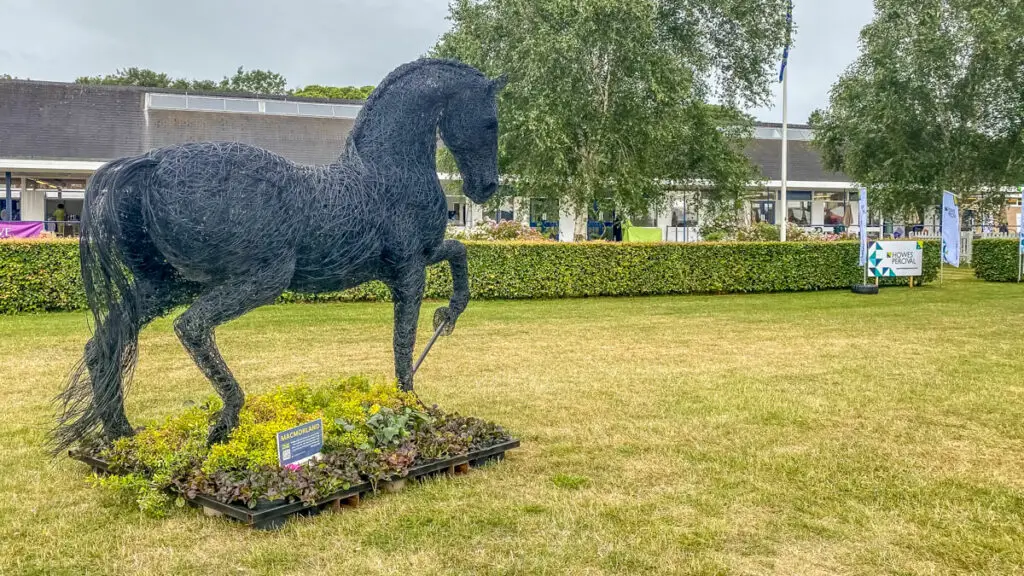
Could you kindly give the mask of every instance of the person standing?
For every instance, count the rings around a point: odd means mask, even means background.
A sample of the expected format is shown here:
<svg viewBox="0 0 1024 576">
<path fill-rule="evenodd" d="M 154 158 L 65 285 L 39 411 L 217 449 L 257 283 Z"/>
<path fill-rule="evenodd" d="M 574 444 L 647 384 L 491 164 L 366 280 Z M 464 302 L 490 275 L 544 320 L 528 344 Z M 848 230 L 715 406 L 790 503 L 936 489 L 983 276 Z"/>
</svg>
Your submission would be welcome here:
<svg viewBox="0 0 1024 576">
<path fill-rule="evenodd" d="M 54 219 L 57 223 L 57 237 L 65 237 L 65 226 L 64 222 L 66 218 L 66 212 L 63 203 L 59 203 L 56 209 L 53 214 Z"/>
</svg>

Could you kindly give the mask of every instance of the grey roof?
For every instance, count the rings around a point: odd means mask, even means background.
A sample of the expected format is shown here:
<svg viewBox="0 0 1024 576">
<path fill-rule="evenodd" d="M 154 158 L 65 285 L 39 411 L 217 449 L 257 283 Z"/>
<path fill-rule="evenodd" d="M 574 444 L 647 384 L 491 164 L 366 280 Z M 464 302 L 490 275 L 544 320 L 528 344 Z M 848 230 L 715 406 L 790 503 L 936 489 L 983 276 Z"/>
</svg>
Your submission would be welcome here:
<svg viewBox="0 0 1024 576">
<path fill-rule="evenodd" d="M 824 168 L 819 152 L 808 141 L 789 141 L 788 146 L 788 179 L 796 181 L 813 181 L 844 182 L 851 181 L 847 176 L 839 172 L 834 172 Z M 747 146 L 746 153 L 750 159 L 760 170 L 764 178 L 768 180 L 781 180 L 781 140 L 754 140 Z"/>
<path fill-rule="evenodd" d="M 320 164 L 332 161 L 340 154 L 353 123 L 352 119 L 284 116 L 145 108 L 146 93 L 198 94 L 179 90 L 128 86 L 110 86 L 18 80 L 0 80 L 0 158 L 107 161 L 115 158 L 143 153 L 154 148 L 177 143 L 212 140 L 245 142 L 269 149 L 299 163 Z M 819 154 L 805 141 L 790 140 L 789 145 L 789 179 L 804 181 L 849 181 L 845 175 L 823 169 Z M 780 140 L 758 139 L 748 145 L 747 154 L 767 180 L 780 180 Z M 358 105 L 362 101 L 314 99 L 279 96 L 258 96 L 263 100 L 282 100 L 320 103 Z M 254 98 L 250 95 L 226 93 L 203 93 L 209 95 L 243 98 Z M 780 124 L 756 123 L 758 127 L 778 128 Z M 793 129 L 809 129 L 807 125 L 791 124 Z"/>
<path fill-rule="evenodd" d="M 354 120 L 301 117 L 271 116 L 232 113 L 145 109 L 146 93 L 185 93 L 181 91 L 135 87 L 105 86 L 11 80 L 0 83 L 0 158 L 105 161 L 120 157 L 139 154 L 165 145 L 208 140 L 245 142 L 271 150 L 299 163 L 318 164 L 334 161 L 341 152 Z M 311 99 L 260 96 L 266 100 L 290 100 L 338 104 L 361 104 L 358 101 Z"/>
</svg>

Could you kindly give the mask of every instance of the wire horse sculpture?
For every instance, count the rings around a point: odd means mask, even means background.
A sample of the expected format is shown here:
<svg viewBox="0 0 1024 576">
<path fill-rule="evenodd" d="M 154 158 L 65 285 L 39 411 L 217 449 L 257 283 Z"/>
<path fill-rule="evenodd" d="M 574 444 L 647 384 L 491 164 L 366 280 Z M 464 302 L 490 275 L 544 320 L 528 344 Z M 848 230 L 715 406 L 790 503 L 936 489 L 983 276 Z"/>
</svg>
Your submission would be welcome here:
<svg viewBox="0 0 1024 576">
<path fill-rule="evenodd" d="M 214 328 L 276 299 L 285 291 L 312 292 L 343 290 L 377 278 L 388 286 L 394 299 L 394 353 L 396 374 L 402 389 L 413 390 L 413 351 L 427 265 L 448 261 L 454 288 L 448 307 L 435 313 L 435 335 L 450 331 L 470 300 L 465 247 L 456 240 L 444 240 L 448 206 L 436 172 L 437 131 L 455 159 L 463 180 L 463 191 L 473 202 L 484 203 L 498 189 L 496 96 L 505 84 L 504 77 L 492 80 L 470 66 L 451 60 L 421 59 L 395 68 L 369 97 L 358 116 L 339 160 L 326 166 L 301 166 L 266 150 L 241 143 L 193 143 L 173 146 L 110 162 L 96 172 L 87 186 L 80 241 L 82 279 L 94 320 L 94 333 L 57 400 L 60 414 L 51 438 L 58 452 L 67 449 L 100 426 L 107 440 L 134 434 L 124 410 L 124 396 L 136 362 L 139 330 L 151 321 L 186 303 L 190 306 L 173 323 L 183 346 L 222 398 L 224 406 L 209 433 L 209 443 L 223 442 L 236 426 L 245 395 L 215 346 Z"/>
</svg>

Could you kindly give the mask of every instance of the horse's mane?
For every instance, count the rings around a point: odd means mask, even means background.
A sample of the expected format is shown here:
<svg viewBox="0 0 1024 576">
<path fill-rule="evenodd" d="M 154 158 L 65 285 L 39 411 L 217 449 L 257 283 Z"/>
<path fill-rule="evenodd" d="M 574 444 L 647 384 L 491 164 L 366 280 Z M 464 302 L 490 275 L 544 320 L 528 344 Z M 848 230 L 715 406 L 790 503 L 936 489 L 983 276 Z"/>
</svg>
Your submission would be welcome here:
<svg viewBox="0 0 1024 576">
<path fill-rule="evenodd" d="M 372 116 L 374 109 L 384 97 L 397 84 L 408 75 L 425 68 L 449 68 L 465 73 L 470 77 L 475 77 L 487 82 L 487 77 L 474 67 L 454 59 L 421 58 L 402 65 L 395 69 L 384 78 L 373 91 L 364 104 L 346 141 L 345 150 L 341 158 L 358 154 L 355 145 L 356 139 L 363 136 L 366 119 Z"/>
<path fill-rule="evenodd" d="M 401 65 L 386 76 L 373 91 L 362 107 L 364 112 L 372 111 L 377 102 L 400 80 L 411 73 L 423 68 L 438 67 L 449 67 L 464 71 L 478 77 L 486 79 L 486 76 L 474 67 L 454 59 L 421 58 L 414 61 Z"/>
</svg>

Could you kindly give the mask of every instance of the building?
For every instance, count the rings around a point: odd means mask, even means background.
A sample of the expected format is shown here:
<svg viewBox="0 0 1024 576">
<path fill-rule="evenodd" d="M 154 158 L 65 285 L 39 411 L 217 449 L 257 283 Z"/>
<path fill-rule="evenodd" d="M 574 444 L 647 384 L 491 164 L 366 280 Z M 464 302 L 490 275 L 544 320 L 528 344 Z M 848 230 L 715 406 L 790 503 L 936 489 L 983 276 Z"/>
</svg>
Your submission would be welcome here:
<svg viewBox="0 0 1024 576">
<path fill-rule="evenodd" d="M 211 94 L 196 95 L 178 91 L 135 87 L 95 86 L 48 82 L 7 80 L 0 84 L 0 173 L 10 173 L 14 212 L 23 220 L 48 220 L 59 203 L 63 203 L 70 220 L 80 215 L 86 179 L 105 162 L 120 157 L 140 154 L 160 146 L 193 141 L 243 141 L 275 151 L 297 162 L 311 164 L 331 162 L 339 156 L 362 103 L 358 101 L 343 101 Z"/>
<path fill-rule="evenodd" d="M 0 175 L 9 177 L 15 217 L 27 221 L 51 220 L 58 203 L 63 203 L 69 220 L 74 221 L 81 213 L 85 181 L 99 166 L 113 158 L 139 154 L 161 146 L 193 141 L 239 141 L 263 147 L 299 163 L 314 164 L 332 162 L 342 151 L 362 102 L 229 94 L 192 94 L 175 90 L 14 80 L 0 80 Z M 842 174 L 824 170 L 819 154 L 810 146 L 811 128 L 796 124 L 789 129 L 789 176 L 786 214 L 792 223 L 809 229 L 832 231 L 838 225 L 857 226 L 857 186 Z M 751 183 L 751 195 L 738 217 L 749 222 L 781 222 L 784 210 L 778 201 L 781 184 L 781 125 L 762 123 L 757 125 L 747 154 L 761 170 L 763 181 Z M 565 238 L 574 218 L 543 198 L 517 199 L 491 214 L 458 195 L 448 197 L 449 217 L 454 225 L 472 224 L 488 216 L 495 219 L 516 219 L 546 230 L 560 229 Z M 640 217 L 634 224 L 660 227 L 667 241 L 698 240 L 699 215 L 697 195 L 680 193 L 664 212 Z M 590 226 L 593 234 L 602 234 L 612 218 L 610 212 L 592 215 Z M 0 204 L 7 192 L 0 189 Z"/>
</svg>

